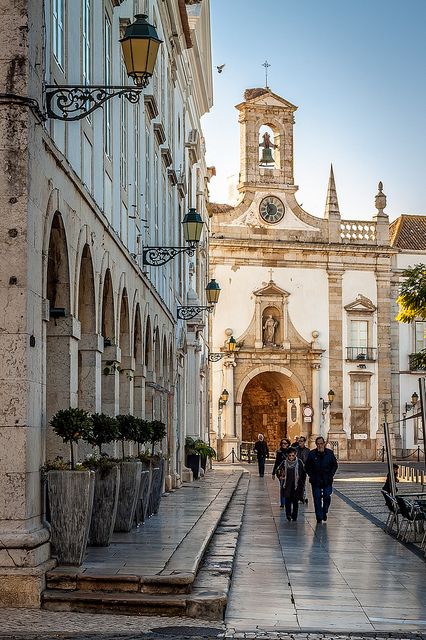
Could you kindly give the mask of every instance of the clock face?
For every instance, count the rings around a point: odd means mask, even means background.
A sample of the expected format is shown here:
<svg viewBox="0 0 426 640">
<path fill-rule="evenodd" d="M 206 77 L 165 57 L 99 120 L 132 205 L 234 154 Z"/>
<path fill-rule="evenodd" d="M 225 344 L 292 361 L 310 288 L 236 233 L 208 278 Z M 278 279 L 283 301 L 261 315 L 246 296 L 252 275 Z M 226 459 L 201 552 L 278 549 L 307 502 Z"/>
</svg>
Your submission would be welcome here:
<svg viewBox="0 0 426 640">
<path fill-rule="evenodd" d="M 268 223 L 274 224 L 280 221 L 284 217 L 285 209 L 283 203 L 276 197 L 272 196 L 268 196 L 261 201 L 259 209 L 262 219 Z"/>
</svg>

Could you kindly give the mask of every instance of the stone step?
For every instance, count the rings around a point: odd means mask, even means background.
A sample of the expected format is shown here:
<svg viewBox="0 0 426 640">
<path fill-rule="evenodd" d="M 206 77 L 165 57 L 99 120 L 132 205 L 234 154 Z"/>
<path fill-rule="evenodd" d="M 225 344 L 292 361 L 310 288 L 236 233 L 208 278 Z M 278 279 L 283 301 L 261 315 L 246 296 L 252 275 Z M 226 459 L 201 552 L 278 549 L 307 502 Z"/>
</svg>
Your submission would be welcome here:
<svg viewBox="0 0 426 640">
<path fill-rule="evenodd" d="M 105 594 L 118 596 L 122 594 L 134 597 L 146 595 L 160 596 L 189 594 L 199 569 L 202 560 L 211 539 L 239 486 L 243 474 L 242 471 L 233 474 L 187 534 L 171 556 L 166 564 L 157 574 L 148 576 L 128 574 L 91 573 L 87 568 L 83 573 L 77 569 L 58 567 L 46 574 L 46 590 L 42 597 L 42 607 L 52 609 L 60 606 L 69 598 L 75 610 L 81 605 L 82 609 L 87 610 L 87 606 L 77 598 L 79 593 L 92 594 L 89 605 L 93 607 L 98 596 L 101 610 Z M 49 598 L 53 591 L 55 595 L 54 599 Z M 64 594 L 62 598 L 57 597 L 59 592 Z"/>
</svg>

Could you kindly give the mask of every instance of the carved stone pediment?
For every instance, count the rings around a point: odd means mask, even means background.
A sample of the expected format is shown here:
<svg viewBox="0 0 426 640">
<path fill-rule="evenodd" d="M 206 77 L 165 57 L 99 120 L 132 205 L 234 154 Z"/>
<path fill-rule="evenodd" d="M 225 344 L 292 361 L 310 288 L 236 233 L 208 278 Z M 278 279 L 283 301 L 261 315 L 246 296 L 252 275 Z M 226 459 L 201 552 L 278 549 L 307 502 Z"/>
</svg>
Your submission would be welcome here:
<svg viewBox="0 0 426 640">
<path fill-rule="evenodd" d="M 268 297 L 287 297 L 291 294 L 284 290 L 279 287 L 271 280 L 267 285 L 253 292 L 255 296 Z"/>
<path fill-rule="evenodd" d="M 371 314 L 375 312 L 377 308 L 370 299 L 366 297 L 359 293 L 355 300 L 344 307 L 347 313 L 358 313 Z"/>
</svg>

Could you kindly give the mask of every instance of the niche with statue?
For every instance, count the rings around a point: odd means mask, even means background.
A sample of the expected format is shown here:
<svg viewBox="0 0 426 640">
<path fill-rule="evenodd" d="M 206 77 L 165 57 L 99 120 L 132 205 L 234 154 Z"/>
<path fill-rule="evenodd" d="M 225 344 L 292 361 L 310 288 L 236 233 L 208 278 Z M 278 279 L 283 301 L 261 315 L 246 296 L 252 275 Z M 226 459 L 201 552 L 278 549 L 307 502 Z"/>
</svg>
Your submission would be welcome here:
<svg viewBox="0 0 426 640">
<path fill-rule="evenodd" d="M 275 347 L 282 344 L 283 340 L 282 331 L 282 319 L 278 309 L 273 306 L 268 306 L 263 310 L 262 319 L 262 341 L 264 347 Z"/>
</svg>

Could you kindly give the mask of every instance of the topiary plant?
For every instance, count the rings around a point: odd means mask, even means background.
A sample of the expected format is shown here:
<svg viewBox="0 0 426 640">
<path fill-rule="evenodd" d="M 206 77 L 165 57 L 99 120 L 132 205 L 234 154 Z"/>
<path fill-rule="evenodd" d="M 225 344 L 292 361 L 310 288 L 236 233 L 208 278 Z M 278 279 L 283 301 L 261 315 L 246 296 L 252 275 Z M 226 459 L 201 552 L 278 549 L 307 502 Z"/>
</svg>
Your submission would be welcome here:
<svg viewBox="0 0 426 640">
<path fill-rule="evenodd" d="M 97 446 L 99 450 L 99 454 L 102 455 L 102 445 L 111 443 L 113 441 L 118 439 L 119 435 L 119 429 L 117 419 L 103 413 L 96 413 L 91 416 L 93 427 L 89 437 L 85 438 L 86 441 L 93 446 Z"/>
<path fill-rule="evenodd" d="M 152 434 L 151 435 L 152 451 L 152 455 L 154 455 L 154 448 L 155 444 L 161 442 L 166 435 L 166 425 L 162 422 L 157 420 L 153 420 L 150 424 Z"/>
<path fill-rule="evenodd" d="M 136 440 L 138 447 L 138 456 L 140 453 L 140 446 L 147 443 L 151 441 L 152 435 L 151 423 L 148 421 L 141 418 L 137 418 L 137 436 Z"/>
<path fill-rule="evenodd" d="M 125 456 L 124 449 L 124 441 L 131 441 L 136 442 L 138 435 L 138 418 L 130 414 L 122 414 L 115 416 L 118 424 L 118 439 L 121 440 L 122 448 L 122 459 L 124 460 Z"/>
<path fill-rule="evenodd" d="M 73 443 L 77 443 L 81 439 L 87 440 L 91 433 L 92 429 L 92 421 L 88 413 L 80 408 L 71 408 L 58 411 L 51 419 L 50 424 L 57 435 L 66 443 L 70 443 L 71 461 L 71 468 L 75 470 Z"/>
</svg>

